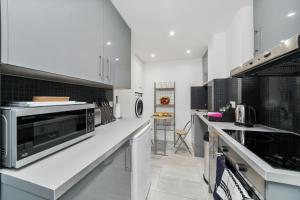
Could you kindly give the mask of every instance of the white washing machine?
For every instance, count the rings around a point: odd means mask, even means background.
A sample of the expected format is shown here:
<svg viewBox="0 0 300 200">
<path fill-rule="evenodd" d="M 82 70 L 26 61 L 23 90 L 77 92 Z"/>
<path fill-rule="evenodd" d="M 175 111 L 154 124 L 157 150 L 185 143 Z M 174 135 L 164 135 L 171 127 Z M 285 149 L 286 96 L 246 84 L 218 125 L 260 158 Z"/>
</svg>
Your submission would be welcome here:
<svg viewBox="0 0 300 200">
<path fill-rule="evenodd" d="M 120 104 L 121 116 L 123 118 L 135 118 L 133 117 L 141 118 L 143 115 L 144 107 L 143 102 L 142 93 L 139 93 L 132 90 L 114 90 L 114 98 L 115 100 L 117 95 L 118 97 L 118 103 Z"/>
</svg>

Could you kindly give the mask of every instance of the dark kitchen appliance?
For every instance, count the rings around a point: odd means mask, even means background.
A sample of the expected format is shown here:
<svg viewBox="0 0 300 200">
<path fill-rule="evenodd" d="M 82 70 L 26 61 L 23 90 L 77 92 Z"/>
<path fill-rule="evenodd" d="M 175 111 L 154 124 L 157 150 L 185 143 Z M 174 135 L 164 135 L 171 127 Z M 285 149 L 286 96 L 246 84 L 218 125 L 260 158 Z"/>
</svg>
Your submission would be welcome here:
<svg viewBox="0 0 300 200">
<path fill-rule="evenodd" d="M 300 139 L 300 135 L 295 133 L 283 132 L 267 132 L 247 131 L 227 130 L 223 130 L 230 136 L 255 154 L 270 165 L 275 168 L 287 170 L 291 170 L 300 172 L 300 153 L 299 149 Z"/>
<path fill-rule="evenodd" d="M 3 165 L 9 168 L 19 168 L 60 150 L 83 140 L 94 135 L 95 126 L 94 121 L 94 104 L 79 104 L 75 105 L 52 106 L 36 107 L 5 107 L 1 108 L 2 124 L 2 129 L 3 137 L 2 141 Z"/>
<path fill-rule="evenodd" d="M 102 125 L 110 123 L 116 120 L 116 119 L 113 114 L 113 107 L 110 106 L 109 101 L 105 98 L 100 98 L 96 103 L 98 104 L 98 108 L 100 108 L 101 112 L 101 123 Z"/>
<path fill-rule="evenodd" d="M 225 165 L 234 175 L 239 181 L 244 189 L 245 189 L 251 198 L 251 199 L 256 200 L 264 200 L 265 198 L 265 193 L 266 187 L 264 178 L 257 173 L 245 160 L 245 159 L 237 154 L 233 148 L 229 145 L 220 137 L 219 136 L 217 151 L 214 156 L 216 157 L 213 159 L 217 159 L 220 156 L 224 156 L 225 160 Z M 216 172 L 215 176 L 218 176 L 217 172 Z M 213 173 L 215 172 L 211 172 L 209 173 Z"/>
<path fill-rule="evenodd" d="M 277 46 L 266 52 L 258 55 L 249 61 L 245 63 L 241 66 L 234 69 L 230 73 L 232 77 L 257 76 L 300 76 L 300 36 L 299 34 L 287 40 L 283 41 Z"/>
<path fill-rule="evenodd" d="M 191 109 L 207 110 L 208 106 L 208 90 L 207 86 L 202 86 L 204 87 L 191 87 Z"/>
<path fill-rule="evenodd" d="M 255 124 L 256 120 L 256 112 L 254 108 L 250 106 L 243 104 L 245 105 L 237 105 L 235 112 L 235 125 L 240 126 L 251 127 Z"/>
</svg>

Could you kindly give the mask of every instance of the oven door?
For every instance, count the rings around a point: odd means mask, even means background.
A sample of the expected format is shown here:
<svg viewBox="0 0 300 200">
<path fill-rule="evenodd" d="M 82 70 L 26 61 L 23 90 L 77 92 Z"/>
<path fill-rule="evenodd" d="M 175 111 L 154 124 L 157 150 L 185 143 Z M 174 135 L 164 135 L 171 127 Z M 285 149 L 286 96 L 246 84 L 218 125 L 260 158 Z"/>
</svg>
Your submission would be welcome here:
<svg viewBox="0 0 300 200">
<path fill-rule="evenodd" d="M 16 117 L 16 128 L 15 133 L 16 137 L 12 139 L 11 148 L 12 152 L 16 152 L 15 155 L 12 155 L 12 167 L 18 168 L 52 153 L 53 153 L 70 145 L 69 143 L 76 138 L 79 138 L 87 134 L 87 112 L 86 108 L 81 110 L 69 111 L 53 113 L 42 114 Z"/>
<path fill-rule="evenodd" d="M 248 193 L 250 197 L 254 200 L 264 200 L 263 196 L 262 196 L 251 182 L 243 175 L 243 171 L 247 170 L 247 169 L 245 165 L 235 163 L 229 158 L 225 155 L 226 161 L 226 167 L 232 171 L 235 176 L 240 182 L 244 188 Z"/>
<path fill-rule="evenodd" d="M 250 196 L 253 200 L 263 200 L 265 195 L 265 182 L 264 178 L 259 175 L 245 160 L 241 157 L 228 145 L 226 143 L 223 139 L 219 138 L 219 152 L 220 152 L 225 156 L 226 160 L 226 167 L 230 169 L 241 183 Z"/>
</svg>

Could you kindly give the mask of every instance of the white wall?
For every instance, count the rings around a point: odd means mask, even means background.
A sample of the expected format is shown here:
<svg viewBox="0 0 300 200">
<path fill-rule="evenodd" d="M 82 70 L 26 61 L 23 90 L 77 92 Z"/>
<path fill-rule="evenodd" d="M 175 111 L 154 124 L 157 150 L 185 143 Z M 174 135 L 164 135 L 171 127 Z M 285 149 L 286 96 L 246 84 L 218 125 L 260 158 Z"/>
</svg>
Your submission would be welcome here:
<svg viewBox="0 0 300 200">
<path fill-rule="evenodd" d="M 132 54 L 131 63 L 131 89 L 137 92 L 143 93 L 144 81 L 144 65 L 142 61 L 136 56 Z"/>
<path fill-rule="evenodd" d="M 217 33 L 213 34 L 208 46 L 208 79 L 211 80 L 217 78 L 225 78 L 230 76 L 230 72 L 232 69 L 241 65 L 245 62 L 253 58 L 254 46 L 254 39 L 253 16 L 253 5 L 241 8 L 236 14 L 231 23 L 223 33 Z"/>
<path fill-rule="evenodd" d="M 190 86 L 200 86 L 202 83 L 202 59 L 191 59 L 189 60 L 183 60 L 145 64 L 144 72 L 145 76 L 144 85 L 144 96 L 143 96 L 145 108 L 144 116 L 148 117 L 153 115 L 154 109 L 154 82 L 159 81 L 175 81 L 176 85 L 176 128 L 183 128 L 185 124 L 190 118 Z M 170 133 L 168 139 L 171 140 L 172 136 Z"/>
</svg>

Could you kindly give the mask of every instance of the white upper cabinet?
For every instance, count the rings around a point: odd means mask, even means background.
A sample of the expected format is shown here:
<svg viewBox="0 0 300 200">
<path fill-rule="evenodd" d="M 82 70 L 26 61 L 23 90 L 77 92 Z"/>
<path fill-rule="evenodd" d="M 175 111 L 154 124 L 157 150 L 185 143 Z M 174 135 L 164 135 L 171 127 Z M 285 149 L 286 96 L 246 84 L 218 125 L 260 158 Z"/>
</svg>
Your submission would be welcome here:
<svg viewBox="0 0 300 200">
<path fill-rule="evenodd" d="M 117 88 L 130 88 L 131 82 L 130 80 L 131 76 L 131 31 L 120 15 L 116 9 L 112 4 L 110 0 L 104 0 L 104 49 L 103 49 L 105 61 L 104 67 L 105 75 L 105 83 L 112 84 Z"/>
<path fill-rule="evenodd" d="M 103 20 L 101 19 L 102 7 L 101 0 L 10 0 L 7 7 L 6 16 L 7 26 L 3 27 L 7 33 L 7 37 L 2 40 L 7 41 L 6 48 L 2 50 L 5 52 L 2 62 L 14 65 L 59 74 L 96 81 L 99 79 L 96 72 L 100 70 L 100 61 L 102 38 L 102 27 Z"/>
<path fill-rule="evenodd" d="M 130 52 L 130 45 L 125 44 L 130 41 L 128 30 L 119 21 L 123 21 L 119 14 L 108 0 L 6 0 L 1 0 L 2 22 L 2 63 L 48 72 L 91 81 L 105 83 L 110 85 L 114 84 L 113 77 L 117 77 L 125 71 L 113 70 L 116 64 L 114 62 L 121 61 L 123 55 L 116 53 L 121 49 L 125 52 Z M 111 40 L 112 46 L 106 46 L 107 40 Z M 126 42 L 119 38 L 126 36 Z M 130 82 L 130 76 L 125 75 L 125 78 L 129 78 Z M 108 47 L 114 47 L 110 51 Z M 123 83 L 123 87 L 127 86 Z"/>
<path fill-rule="evenodd" d="M 255 53 L 257 54 L 265 52 L 278 45 L 282 42 L 290 38 L 295 35 L 300 33 L 300 0 L 253 0 L 254 8 L 254 18 L 255 40 Z"/>
</svg>

